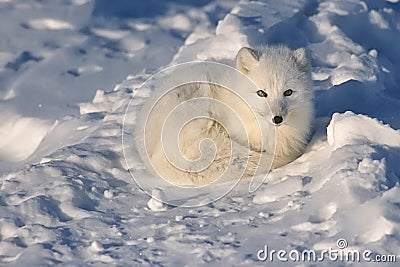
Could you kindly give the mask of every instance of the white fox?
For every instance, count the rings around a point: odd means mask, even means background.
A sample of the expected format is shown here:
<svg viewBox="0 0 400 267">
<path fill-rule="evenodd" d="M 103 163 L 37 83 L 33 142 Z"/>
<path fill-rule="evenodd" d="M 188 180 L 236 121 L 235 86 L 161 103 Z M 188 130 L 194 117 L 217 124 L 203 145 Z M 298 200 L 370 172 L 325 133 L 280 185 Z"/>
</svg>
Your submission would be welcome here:
<svg viewBox="0 0 400 267">
<path fill-rule="evenodd" d="M 246 164 L 245 176 L 253 176 L 260 164 L 269 165 L 265 168 L 267 172 L 271 163 L 263 162 L 260 154 L 266 151 L 267 155 L 273 156 L 272 168 L 277 168 L 292 161 L 301 155 L 304 151 L 312 131 L 311 125 L 314 116 L 312 99 L 313 93 L 309 60 L 305 49 L 292 50 L 284 46 L 265 46 L 255 50 L 245 47 L 240 49 L 236 57 L 236 69 L 249 78 L 256 85 L 251 88 L 240 88 L 241 99 L 237 97 L 230 91 L 217 86 L 191 85 L 184 85 L 178 93 L 162 100 L 153 112 L 158 120 L 147 126 L 145 147 L 146 155 L 150 160 L 152 169 L 169 182 L 179 185 L 204 185 L 213 182 L 226 170 L 227 166 L 233 162 L 238 166 L 235 170 L 241 170 L 241 165 Z M 218 121 L 224 121 L 224 127 L 212 120 L 195 120 L 182 129 L 179 135 L 179 152 L 183 154 L 185 159 L 194 161 L 203 156 L 199 148 L 200 142 L 205 139 L 212 139 L 217 151 L 213 158 L 212 164 L 198 172 L 178 168 L 170 162 L 171 157 L 167 157 L 161 139 L 161 126 L 169 105 L 175 105 L 189 98 L 206 96 L 219 101 L 234 109 L 244 124 L 246 134 L 235 130 L 227 132 L 224 128 L 233 129 L 237 127 L 226 112 L 217 105 L 209 105 L 209 116 Z M 246 158 L 238 158 L 230 161 L 232 140 L 242 146 L 250 148 L 250 155 Z M 260 134 L 260 126 L 263 134 Z"/>
</svg>

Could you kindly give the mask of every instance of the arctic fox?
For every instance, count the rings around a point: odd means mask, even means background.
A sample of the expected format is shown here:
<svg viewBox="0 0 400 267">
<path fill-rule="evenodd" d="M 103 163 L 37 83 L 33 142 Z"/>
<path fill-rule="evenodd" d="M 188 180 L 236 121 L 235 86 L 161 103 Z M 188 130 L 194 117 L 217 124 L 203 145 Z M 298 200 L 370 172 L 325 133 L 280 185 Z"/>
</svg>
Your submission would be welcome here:
<svg viewBox="0 0 400 267">
<path fill-rule="evenodd" d="M 150 159 L 152 170 L 168 181 L 180 185 L 204 185 L 215 181 L 227 168 L 229 164 L 236 164 L 236 170 L 241 170 L 241 165 L 246 165 L 245 176 L 254 176 L 259 165 L 265 164 L 267 173 L 272 162 L 272 168 L 276 168 L 291 162 L 303 153 L 311 133 L 311 126 L 314 115 L 312 98 L 313 94 L 310 66 L 310 62 L 304 48 L 292 50 L 284 46 L 266 46 L 256 49 L 244 47 L 240 49 L 236 57 L 236 69 L 246 76 L 256 85 L 252 88 L 240 88 L 242 98 L 235 97 L 232 92 L 221 87 L 209 85 L 206 89 L 203 85 L 192 86 L 184 85 L 177 89 L 178 93 L 163 99 L 153 111 L 154 118 L 148 117 L 153 122 L 147 125 L 145 141 L 146 156 Z M 205 150 L 200 149 L 202 139 L 212 139 L 216 148 L 216 154 L 211 153 L 212 164 L 198 172 L 193 172 L 188 169 L 178 168 L 170 162 L 174 156 L 165 156 L 165 147 L 161 141 L 161 126 L 172 106 L 191 98 L 203 96 L 209 97 L 234 108 L 244 125 L 246 134 L 233 130 L 228 133 L 224 128 L 231 129 L 236 129 L 235 121 L 230 119 L 225 110 L 216 105 L 209 105 L 209 115 L 216 120 L 197 119 L 189 122 L 179 134 L 179 153 L 183 154 L 185 159 L 194 162 L 203 156 Z M 241 146 L 250 147 L 250 153 L 248 157 L 231 159 L 232 140 Z M 267 154 L 274 157 L 268 164 L 260 155 L 264 150 Z M 214 121 L 224 121 L 224 126 Z M 264 134 L 260 135 L 259 127 L 261 127 Z"/>
</svg>

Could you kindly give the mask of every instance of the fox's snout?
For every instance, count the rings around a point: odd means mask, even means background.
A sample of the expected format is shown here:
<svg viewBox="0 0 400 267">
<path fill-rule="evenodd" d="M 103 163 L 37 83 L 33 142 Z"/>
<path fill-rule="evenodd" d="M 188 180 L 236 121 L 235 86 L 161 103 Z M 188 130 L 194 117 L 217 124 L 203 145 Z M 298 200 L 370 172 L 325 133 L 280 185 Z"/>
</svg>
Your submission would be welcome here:
<svg viewBox="0 0 400 267">
<path fill-rule="evenodd" d="M 268 109 L 269 109 L 267 113 L 268 114 L 265 119 L 269 121 L 272 125 L 277 126 L 285 123 L 289 114 L 288 109 L 288 107 L 289 103 L 284 99 L 277 97 L 279 98 L 274 98 L 273 94 L 270 99 L 267 99 L 268 103 Z"/>
<path fill-rule="evenodd" d="M 283 121 L 283 117 L 281 116 L 275 116 L 272 118 L 272 122 L 276 125 L 278 125 L 282 123 Z"/>
</svg>

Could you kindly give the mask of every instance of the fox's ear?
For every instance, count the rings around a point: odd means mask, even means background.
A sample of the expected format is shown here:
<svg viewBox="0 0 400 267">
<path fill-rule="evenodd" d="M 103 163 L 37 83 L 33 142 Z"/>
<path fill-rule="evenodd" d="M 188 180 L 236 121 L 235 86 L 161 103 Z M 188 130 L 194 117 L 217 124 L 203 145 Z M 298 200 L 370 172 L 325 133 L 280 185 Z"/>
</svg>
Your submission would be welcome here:
<svg viewBox="0 0 400 267">
<path fill-rule="evenodd" d="M 308 55 L 306 49 L 302 48 L 299 48 L 293 52 L 294 58 L 298 65 L 300 69 L 301 70 L 307 72 L 308 72 L 310 67 L 310 63 Z"/>
<path fill-rule="evenodd" d="M 246 74 L 252 69 L 259 63 L 259 53 L 256 51 L 250 48 L 246 47 L 242 47 L 238 52 L 236 58 L 236 68 L 243 73 Z"/>
</svg>

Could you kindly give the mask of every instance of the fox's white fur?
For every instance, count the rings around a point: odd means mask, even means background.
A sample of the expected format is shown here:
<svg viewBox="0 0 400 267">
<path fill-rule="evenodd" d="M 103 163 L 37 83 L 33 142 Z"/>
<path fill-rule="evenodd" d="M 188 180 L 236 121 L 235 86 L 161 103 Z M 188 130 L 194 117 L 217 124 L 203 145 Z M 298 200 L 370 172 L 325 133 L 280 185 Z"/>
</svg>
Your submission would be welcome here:
<svg viewBox="0 0 400 267">
<path fill-rule="evenodd" d="M 276 168 L 291 162 L 303 153 L 311 133 L 311 126 L 314 115 L 312 98 L 313 94 L 309 60 L 305 49 L 292 50 L 284 46 L 265 46 L 256 50 L 245 48 L 240 49 L 236 57 L 236 68 L 254 82 L 257 87 L 251 88 L 240 88 L 239 99 L 230 91 L 220 87 L 212 86 L 205 89 L 194 86 L 186 86 L 181 92 L 163 100 L 168 102 L 160 103 L 158 109 L 154 109 L 154 114 L 160 114 L 156 123 L 149 125 L 147 130 L 146 149 L 154 170 L 160 175 L 172 183 L 183 185 L 198 185 L 207 184 L 211 182 L 224 172 L 229 162 L 231 147 L 230 139 L 244 147 L 250 146 L 250 158 L 235 159 L 236 164 L 247 164 L 245 175 L 249 176 L 253 175 L 260 164 L 269 165 L 260 156 L 263 151 L 267 151 L 267 155 L 271 155 L 275 152 L 271 168 Z M 197 97 L 202 95 L 210 97 L 232 107 L 244 123 L 247 135 L 241 133 L 234 130 L 227 133 L 220 124 L 211 121 L 201 120 L 194 121 L 180 132 L 179 146 L 180 151 L 187 159 L 196 160 L 202 155 L 199 149 L 199 142 L 206 138 L 212 138 L 217 149 L 217 153 L 212 164 L 207 168 L 197 173 L 183 171 L 173 166 L 165 156 L 160 140 L 161 125 L 168 111 L 164 109 L 173 102 L 178 103 L 193 97 Z M 224 110 L 215 105 L 210 105 L 209 109 L 210 116 L 225 123 L 224 127 L 231 129 L 237 128 Z M 258 127 L 262 127 L 261 133 Z"/>
</svg>

